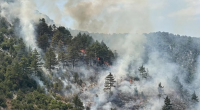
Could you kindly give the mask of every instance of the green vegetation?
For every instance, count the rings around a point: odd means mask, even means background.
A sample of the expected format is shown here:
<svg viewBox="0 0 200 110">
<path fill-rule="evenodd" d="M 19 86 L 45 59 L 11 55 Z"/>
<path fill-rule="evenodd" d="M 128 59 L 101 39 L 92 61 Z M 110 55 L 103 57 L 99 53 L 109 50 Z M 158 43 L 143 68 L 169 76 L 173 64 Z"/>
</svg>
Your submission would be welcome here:
<svg viewBox="0 0 200 110">
<path fill-rule="evenodd" d="M 50 56 L 47 55 L 50 50 L 53 55 L 52 51 L 53 52 L 57 52 L 58 54 L 58 61 L 62 63 L 63 63 L 63 67 L 66 65 L 70 65 L 74 68 L 77 64 L 77 62 L 83 62 L 87 64 L 91 64 L 89 63 L 97 60 L 97 58 L 103 59 L 94 64 L 101 65 L 108 65 L 104 63 L 106 62 L 110 65 L 111 65 L 114 58 L 114 55 L 112 51 L 108 48 L 104 42 L 99 43 L 98 41 L 94 41 L 92 37 L 87 34 L 83 33 L 84 34 L 78 33 L 77 36 L 72 37 L 70 33 L 66 28 L 62 26 L 58 27 L 46 24 L 45 19 L 40 19 L 40 23 L 37 26 L 37 41 L 38 47 L 39 47 L 45 52 L 46 60 L 45 64 L 47 68 L 50 72 L 51 68 L 57 64 L 56 63 L 52 64 L 49 64 L 50 59 L 49 61 Z M 49 65 L 53 66 L 50 67 Z"/>
<path fill-rule="evenodd" d="M 51 74 L 51 70 L 55 68 L 54 66 L 58 63 L 57 62 L 56 56 L 52 48 L 48 48 L 46 54 L 45 52 L 45 57 L 46 61 L 45 62 L 45 66 L 49 71 Z"/>
<path fill-rule="evenodd" d="M 75 95 L 73 99 L 74 107 L 76 110 L 83 110 L 84 108 L 83 104 L 79 98 L 78 95 Z"/>
<path fill-rule="evenodd" d="M 8 109 L 41 110 L 77 110 L 90 109 L 90 106 L 84 107 L 83 104 L 78 95 L 74 95 L 73 92 L 71 97 L 67 97 L 61 92 L 65 89 L 69 91 L 75 87 L 80 87 L 86 85 L 83 78 L 84 74 L 76 72 L 71 69 L 60 75 L 58 65 L 62 64 L 63 68 L 68 67 L 75 68 L 84 65 L 90 68 L 103 67 L 99 69 L 107 69 L 108 66 L 112 65 L 114 59 L 118 56 L 116 52 L 112 52 L 103 41 L 95 41 L 90 35 L 83 33 L 79 33 L 75 36 L 72 36 L 69 30 L 61 26 L 57 27 L 54 25 L 48 25 L 44 18 L 39 20 L 39 22 L 36 26 L 36 43 L 39 49 L 33 49 L 26 47 L 23 39 L 14 32 L 14 26 L 11 26 L 5 19 L 0 17 L 0 91 L 0 107 Z M 184 42 L 180 43 L 178 42 L 179 38 L 170 37 L 169 33 L 162 33 L 158 32 L 147 38 L 150 43 L 146 43 L 144 47 L 146 50 L 144 56 L 141 56 L 145 58 L 144 65 L 148 60 L 149 54 L 152 50 L 151 45 L 163 53 L 168 53 L 170 57 L 169 59 L 184 67 L 188 73 L 185 80 L 190 84 L 193 80 L 197 62 L 197 58 L 200 52 L 200 46 L 197 41 L 189 37 L 184 38 Z M 199 101 L 198 97 L 195 92 L 191 96 L 188 92 L 176 77 L 175 81 L 178 93 L 184 103 L 189 99 L 195 106 Z M 130 80 L 130 85 L 132 85 L 132 80 L 136 81 L 145 80 L 152 80 L 148 73 L 148 69 L 142 65 L 138 70 L 140 73 L 141 77 L 135 76 L 131 76 L 130 79 L 121 79 L 121 83 L 124 80 Z M 110 91 L 116 81 L 111 73 L 106 76 L 105 81 L 104 90 Z M 148 97 L 142 92 L 136 87 L 133 91 L 133 94 L 129 100 L 135 100 L 139 98 L 145 99 L 144 102 Z M 171 110 L 177 102 L 172 99 L 172 103 L 168 96 L 165 99 L 165 103 L 162 109 L 165 110 Z M 95 76 L 98 72 L 95 71 L 93 76 L 89 78 L 93 84 L 91 84 L 90 89 L 92 89 L 92 86 L 98 86 L 93 82 L 97 82 L 97 77 Z M 164 94 L 164 87 L 160 82 L 158 86 L 159 98 L 161 98 Z M 54 73 L 56 67 L 59 74 L 53 74 L 48 75 L 44 73 L 46 68 L 50 73 Z M 65 79 L 71 82 L 68 84 L 64 84 L 62 79 Z M 42 82 L 42 86 L 38 81 L 38 80 Z M 117 99 L 116 103 L 121 101 Z M 99 97 L 96 93 L 95 97 Z M 127 95 L 123 97 L 129 98 Z M 133 65 L 129 64 L 130 68 Z M 59 75 L 59 78 L 54 76 Z M 63 74 L 67 77 L 62 77 Z M 115 110 L 115 107 L 110 109 Z M 15 22 L 20 22 L 16 20 Z M 162 36 L 161 38 L 157 36 Z M 18 23 L 13 24 L 17 25 Z"/>
<path fill-rule="evenodd" d="M 56 100 L 52 97 L 59 97 L 55 95 L 52 96 L 52 93 L 46 93 L 43 87 L 42 89 L 32 77 L 33 76 L 37 76 L 49 87 L 55 88 L 58 91 L 60 91 L 60 82 L 56 83 L 52 86 L 52 84 L 46 80 L 42 74 L 41 67 L 43 63 L 41 61 L 42 58 L 36 49 L 32 51 L 26 48 L 25 44 L 22 38 L 19 38 L 13 35 L 13 27 L 9 26 L 5 19 L 1 18 L 0 21 L 1 28 L 0 29 L 0 85 L 0 107 L 8 109 L 35 110 L 51 110 L 55 109 L 60 110 L 75 110 L 71 103 L 73 102 L 67 102 L 62 98 L 56 98 Z M 52 62 L 57 59 L 55 59 L 55 54 L 52 54 L 53 50 L 48 49 L 45 56 L 46 60 L 45 64 L 46 64 L 48 69 L 52 69 L 56 62 Z M 48 38 L 46 39 L 46 32 L 41 31 L 42 39 L 38 39 L 38 44 L 41 48 L 45 50 L 49 45 L 43 44 L 43 40 L 48 40 Z M 50 60 L 50 65 L 48 62 Z M 79 103 L 81 102 L 79 99 Z"/>
<path fill-rule="evenodd" d="M 97 57 L 101 57 L 107 62 L 111 64 L 114 57 L 112 52 L 104 43 L 94 42 L 91 36 L 84 34 L 79 33 L 76 37 L 72 37 L 70 33 L 66 28 L 61 26 L 57 27 L 54 25 L 50 25 L 46 24 L 45 19 L 40 19 L 39 23 L 36 27 L 37 38 L 36 43 L 38 46 L 45 54 L 40 54 L 37 49 L 32 50 L 30 47 L 28 48 L 23 41 L 23 39 L 17 36 L 13 30 L 15 26 L 11 27 L 5 18 L 1 18 L 0 21 L 1 28 L 0 29 L 0 94 L 0 107 L 10 109 L 43 110 L 54 110 L 52 109 L 61 110 L 83 110 L 84 108 L 83 104 L 77 94 L 71 99 L 66 99 L 59 95 L 55 94 L 60 92 L 64 88 L 69 89 L 72 87 L 69 85 L 65 87 L 60 79 L 53 78 L 54 82 L 51 82 L 44 74 L 41 68 L 43 66 L 51 72 L 60 61 L 63 65 L 63 69 L 67 65 L 72 65 L 72 68 L 76 66 L 77 62 L 84 62 L 85 64 L 89 64 L 89 60 L 92 61 L 96 61 Z M 81 86 L 82 81 L 79 77 L 78 73 L 74 73 L 74 82 Z M 37 84 L 35 77 L 39 78 L 44 84 L 44 88 Z M 56 53 L 59 53 L 57 58 Z M 15 23 L 16 26 L 19 23 Z M 44 60 L 44 66 L 42 60 Z"/>
</svg>

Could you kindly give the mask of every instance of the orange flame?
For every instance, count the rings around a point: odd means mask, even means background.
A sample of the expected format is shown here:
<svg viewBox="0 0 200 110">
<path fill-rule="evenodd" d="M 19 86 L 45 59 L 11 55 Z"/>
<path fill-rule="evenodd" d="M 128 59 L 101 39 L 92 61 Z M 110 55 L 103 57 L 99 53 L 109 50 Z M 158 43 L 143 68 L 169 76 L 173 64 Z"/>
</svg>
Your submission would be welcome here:
<svg viewBox="0 0 200 110">
<path fill-rule="evenodd" d="M 83 53 L 85 53 L 87 52 L 83 49 L 79 50 Z"/>
<path fill-rule="evenodd" d="M 111 66 L 109 63 L 104 61 L 104 62 L 107 66 Z"/>
</svg>

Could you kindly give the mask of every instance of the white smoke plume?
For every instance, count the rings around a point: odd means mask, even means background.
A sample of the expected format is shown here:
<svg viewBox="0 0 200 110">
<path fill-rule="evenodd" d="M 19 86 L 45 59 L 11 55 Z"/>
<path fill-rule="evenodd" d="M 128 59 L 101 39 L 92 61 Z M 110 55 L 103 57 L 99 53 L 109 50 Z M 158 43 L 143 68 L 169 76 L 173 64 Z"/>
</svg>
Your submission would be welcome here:
<svg viewBox="0 0 200 110">
<path fill-rule="evenodd" d="M 18 19 L 20 24 L 18 27 L 15 27 L 16 34 L 18 34 L 18 36 L 23 38 L 24 42 L 25 43 L 27 47 L 31 47 L 33 49 L 37 49 L 41 54 L 42 50 L 37 46 L 36 42 L 36 38 L 35 27 L 38 22 L 39 24 L 39 19 L 44 18 L 48 19 L 47 20 L 47 23 L 52 24 L 52 21 L 46 16 L 40 13 L 36 10 L 36 6 L 33 1 L 29 0 L 0 0 L 0 17 L 4 17 L 12 26 L 14 22 L 15 24 L 15 20 Z M 48 92 L 42 81 L 37 77 L 36 76 L 32 76 L 32 77 L 41 87 L 45 88 L 45 92 L 47 93 Z M 46 73 L 47 76 L 49 74 L 45 68 L 42 68 L 43 72 Z"/>
<path fill-rule="evenodd" d="M 37 46 L 36 42 L 35 31 L 35 24 L 37 24 L 41 18 L 47 18 L 45 15 L 38 13 L 37 9 L 36 11 L 36 6 L 34 2 L 30 0 L 1 0 L 0 3 L 0 16 L 5 17 L 11 25 L 14 23 L 14 20 L 19 19 L 20 23 L 20 25 L 21 29 L 19 29 L 18 30 L 19 26 L 16 31 L 20 31 L 16 33 L 20 33 L 19 36 L 22 37 L 27 46 L 31 47 L 32 49 L 37 48 L 35 49 L 40 50 Z M 49 21 L 48 18 L 47 21 Z M 51 23 L 50 21 L 49 23 Z"/>
</svg>

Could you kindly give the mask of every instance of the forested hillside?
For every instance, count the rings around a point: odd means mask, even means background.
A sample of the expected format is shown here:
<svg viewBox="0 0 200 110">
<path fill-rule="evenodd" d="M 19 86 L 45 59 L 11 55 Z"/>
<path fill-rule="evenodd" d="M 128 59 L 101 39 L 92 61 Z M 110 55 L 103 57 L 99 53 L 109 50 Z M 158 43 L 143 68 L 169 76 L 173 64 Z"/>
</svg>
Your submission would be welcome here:
<svg viewBox="0 0 200 110">
<path fill-rule="evenodd" d="M 50 110 L 54 109 L 67 110 L 81 110 L 85 109 L 89 110 L 128 109 L 132 110 L 139 109 L 147 109 L 180 110 L 193 109 L 198 107 L 198 81 L 198 60 L 200 49 L 200 39 L 191 37 L 176 35 L 165 32 L 158 32 L 140 35 L 138 34 L 133 35 L 125 34 L 108 34 L 86 33 L 80 32 L 74 35 L 70 34 L 73 31 L 61 26 L 47 24 L 44 18 L 39 19 L 37 23 L 34 24 L 35 28 L 35 40 L 36 48 L 32 48 L 29 44 L 30 42 L 25 39 L 18 31 L 21 27 L 19 19 L 15 19 L 12 23 L 8 22 L 5 17 L 0 17 L 0 105 L 1 109 L 39 109 Z M 140 36 L 140 38 L 134 39 L 130 39 L 134 36 Z"/>
<path fill-rule="evenodd" d="M 69 98 L 65 98 L 55 93 L 61 93 L 63 86 L 62 82 L 58 79 L 52 78 L 53 74 L 51 71 L 59 68 L 55 66 L 61 63 L 63 68 L 66 66 L 74 68 L 76 66 L 84 65 L 93 66 L 97 65 L 102 66 L 107 66 L 112 64 L 112 60 L 114 60 L 114 56 L 111 50 L 106 46 L 104 42 L 94 41 L 92 37 L 87 34 L 80 34 L 80 33 L 76 36 L 71 36 L 70 32 L 64 27 L 57 27 L 54 25 L 49 25 L 45 23 L 45 19 L 40 19 L 40 21 L 37 25 L 36 31 L 37 35 L 37 42 L 39 53 L 37 49 L 26 46 L 22 38 L 16 34 L 14 28 L 18 26 L 19 21 L 17 19 L 14 25 L 12 25 L 6 21 L 6 19 L 1 17 L 0 22 L 0 54 L 1 58 L 0 65 L 0 95 L 0 106 L 4 108 L 13 109 L 79 109 L 83 108 L 79 98 L 76 96 Z M 50 78 L 45 74 L 41 67 L 45 67 L 48 71 Z M 40 82 L 37 81 L 40 80 L 44 82 L 45 88 L 41 87 Z M 79 83 L 81 86 L 82 82 L 81 80 L 77 79 L 74 83 Z M 77 78 L 79 76 L 73 76 Z M 55 82 L 52 80 L 57 80 Z M 75 106 L 72 105 L 75 104 Z"/>
<path fill-rule="evenodd" d="M 183 68 L 188 72 L 189 79 L 187 79 L 188 82 L 192 81 L 192 80 L 194 76 L 192 75 L 196 72 L 197 68 L 198 59 L 200 52 L 200 40 L 199 38 L 187 36 L 175 35 L 171 33 L 165 32 L 152 32 L 154 33 L 143 34 L 145 35 L 145 39 L 146 41 L 144 45 L 145 49 L 145 53 L 143 57 L 145 60 L 144 64 L 145 62 L 146 64 L 149 58 L 149 54 L 152 52 L 157 52 L 157 51 L 163 55 L 163 56 L 161 57 L 166 58 L 172 62 L 176 63 L 182 67 Z M 105 34 L 95 33 L 91 33 L 91 34 L 95 40 L 104 41 L 110 47 L 117 50 L 118 49 L 113 46 L 113 42 L 115 42 L 118 40 L 122 40 L 124 36 L 125 36 L 129 35 L 127 33 L 123 34 Z M 73 33 L 78 32 L 72 30 Z"/>
<path fill-rule="evenodd" d="M 164 55 L 168 55 L 168 59 L 173 62 L 178 64 L 188 72 L 188 78 L 186 79 L 188 82 L 189 83 L 193 81 L 194 77 L 194 73 L 196 72 L 197 68 L 198 60 L 200 52 L 200 39 L 198 38 L 190 37 L 186 36 L 174 35 L 170 33 L 164 32 L 158 32 L 154 33 L 146 34 L 148 43 L 146 45 L 146 52 L 148 53 L 151 51 L 157 50 Z M 147 55 L 148 57 L 148 54 Z"/>
</svg>

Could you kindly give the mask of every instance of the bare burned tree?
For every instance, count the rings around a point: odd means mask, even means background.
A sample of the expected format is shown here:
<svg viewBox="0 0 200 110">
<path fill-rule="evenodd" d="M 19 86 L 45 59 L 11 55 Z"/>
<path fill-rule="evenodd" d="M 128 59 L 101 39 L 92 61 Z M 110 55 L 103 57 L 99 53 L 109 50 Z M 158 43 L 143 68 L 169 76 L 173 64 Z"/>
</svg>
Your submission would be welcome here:
<svg viewBox="0 0 200 110">
<path fill-rule="evenodd" d="M 160 99 L 164 94 L 164 89 L 163 91 L 164 86 L 161 85 L 161 81 L 158 86 L 158 90 L 159 94 L 158 95 L 160 101 Z"/>
</svg>

